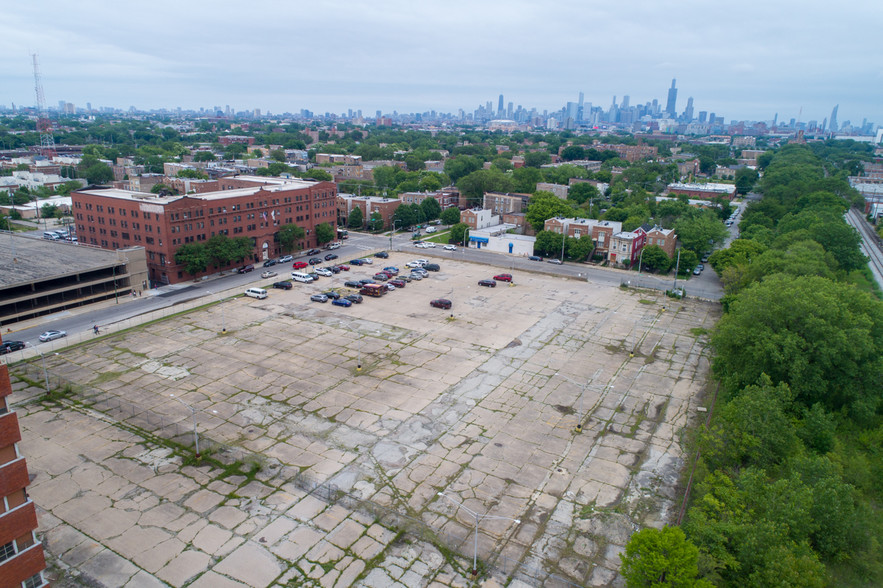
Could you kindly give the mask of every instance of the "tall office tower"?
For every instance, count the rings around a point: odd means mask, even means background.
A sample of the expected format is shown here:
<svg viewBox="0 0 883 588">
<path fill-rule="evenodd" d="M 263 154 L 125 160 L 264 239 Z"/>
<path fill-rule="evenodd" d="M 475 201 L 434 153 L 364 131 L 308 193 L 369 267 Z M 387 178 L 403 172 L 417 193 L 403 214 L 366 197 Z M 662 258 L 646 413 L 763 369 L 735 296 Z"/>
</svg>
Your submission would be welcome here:
<svg viewBox="0 0 883 588">
<path fill-rule="evenodd" d="M 778 113 L 775 113 L 772 123 L 773 128 L 774 127 L 777 125 Z"/>
<path fill-rule="evenodd" d="M 658 99 L 653 99 L 652 102 L 651 108 L 651 112 L 654 116 L 658 114 L 659 112 L 659 104 Z"/>
<path fill-rule="evenodd" d="M 579 93 L 578 107 L 577 116 L 577 120 L 580 121 L 584 120 L 584 94 L 581 90 Z"/>
<path fill-rule="evenodd" d="M 688 100 L 687 105 L 684 112 L 684 121 L 688 123 L 692 122 L 693 118 L 693 110 L 694 112 L 693 103 L 693 97 L 689 97 Z"/>
<path fill-rule="evenodd" d="M 507 119 L 511 119 L 513 118 L 514 110 L 514 104 L 513 102 L 509 102 L 507 106 Z"/>
<path fill-rule="evenodd" d="M 673 79 L 671 87 L 668 91 L 667 101 L 666 108 L 666 113 L 672 118 L 676 118 L 676 102 L 677 98 L 676 79 Z"/>
<path fill-rule="evenodd" d="M 835 134 L 839 129 L 837 121 L 837 116 L 839 104 L 833 108 L 830 120 L 829 131 Z"/>
<path fill-rule="evenodd" d="M 498 107 L 497 111 L 501 114 L 503 113 L 504 103 L 504 98 L 503 93 L 499 95 Z"/>
<path fill-rule="evenodd" d="M 624 95 L 622 102 L 620 105 L 620 109 L 624 110 L 629 108 L 630 100 L 630 96 L 628 95 Z"/>
<path fill-rule="evenodd" d="M 707 111 L 700 111 L 698 121 L 700 124 L 704 124 L 707 120 Z"/>
</svg>

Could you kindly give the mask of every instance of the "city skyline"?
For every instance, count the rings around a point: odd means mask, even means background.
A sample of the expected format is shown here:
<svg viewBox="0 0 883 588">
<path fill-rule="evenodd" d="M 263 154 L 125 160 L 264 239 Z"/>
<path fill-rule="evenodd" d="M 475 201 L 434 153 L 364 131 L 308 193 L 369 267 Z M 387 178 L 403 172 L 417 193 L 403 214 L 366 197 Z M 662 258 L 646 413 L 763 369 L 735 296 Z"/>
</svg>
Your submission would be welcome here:
<svg viewBox="0 0 883 588">
<path fill-rule="evenodd" d="M 0 49 L 6 57 L 0 65 L 3 87 L 0 104 L 29 107 L 35 103 L 31 52 L 39 55 L 47 104 L 66 103 L 120 108 L 196 110 L 216 106 L 276 113 L 301 111 L 345 113 L 352 108 L 372 117 L 374 112 L 470 112 L 503 94 L 507 103 L 554 112 L 584 93 L 586 102 L 604 108 L 628 95 L 633 106 L 657 100 L 664 111 L 671 80 L 677 78 L 676 113 L 681 114 L 692 96 L 694 112 L 714 112 L 727 120 L 816 120 L 820 125 L 839 103 L 838 121 L 860 126 L 863 120 L 883 122 L 883 106 L 877 98 L 883 88 L 879 49 L 872 41 L 878 9 L 873 2 L 853 2 L 849 18 L 832 18 L 829 4 L 818 2 L 792 4 L 792 13 L 757 19 L 769 5 L 749 0 L 738 11 L 692 0 L 678 3 L 677 12 L 656 2 L 636 1 L 626 16 L 612 7 L 565 1 L 542 6 L 517 1 L 502 7 L 464 2 L 428 2 L 415 6 L 395 0 L 372 3 L 340 2 L 318 6 L 280 6 L 261 0 L 248 4 L 248 19 L 233 4 L 196 2 L 180 5 L 160 0 L 134 13 L 104 8 L 97 1 L 73 4 L 50 1 L 33 6 L 13 5 L 0 26 Z"/>
</svg>

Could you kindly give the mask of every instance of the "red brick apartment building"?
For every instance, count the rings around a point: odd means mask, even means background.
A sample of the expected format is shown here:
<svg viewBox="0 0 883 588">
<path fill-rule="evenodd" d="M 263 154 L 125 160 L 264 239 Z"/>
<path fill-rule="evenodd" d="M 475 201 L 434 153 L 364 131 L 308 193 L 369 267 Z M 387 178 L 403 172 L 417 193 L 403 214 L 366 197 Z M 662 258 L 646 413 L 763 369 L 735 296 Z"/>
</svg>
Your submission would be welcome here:
<svg viewBox="0 0 883 588">
<path fill-rule="evenodd" d="M 336 231 L 337 186 L 332 182 L 320 182 L 292 179 L 249 176 L 237 176 L 218 179 L 216 190 L 177 196 L 158 196 L 154 194 L 109 188 L 91 187 L 71 193 L 79 242 L 114 250 L 135 245 L 146 249 L 148 274 L 152 285 L 176 283 L 192 279 L 175 260 L 175 250 L 187 243 L 201 243 L 218 234 L 250 238 L 254 246 L 252 259 L 245 261 L 255 263 L 282 255 L 275 237 L 280 226 L 294 223 L 306 230 L 306 238 L 298 245 L 302 248 L 316 247 L 315 226 L 326 222 Z M 225 268 L 209 268 L 209 273 Z"/>
<path fill-rule="evenodd" d="M 27 493 L 26 488 L 30 481 L 25 458 L 20 454 L 18 444 L 22 440 L 16 412 L 9 407 L 8 399 L 12 392 L 7 365 L 0 363 L 0 496 L 2 500 L 0 504 L 0 586 L 34 588 L 46 585 L 41 572 L 46 566 L 42 544 L 36 537 L 37 520 L 35 506 Z"/>
</svg>

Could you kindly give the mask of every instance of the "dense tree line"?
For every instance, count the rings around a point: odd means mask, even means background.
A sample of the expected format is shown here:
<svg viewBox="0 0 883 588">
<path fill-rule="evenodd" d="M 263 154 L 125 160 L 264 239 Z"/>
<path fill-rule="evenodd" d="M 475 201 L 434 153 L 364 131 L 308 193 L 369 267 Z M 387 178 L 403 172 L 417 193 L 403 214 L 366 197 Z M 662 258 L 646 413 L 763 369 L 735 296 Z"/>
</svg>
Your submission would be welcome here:
<svg viewBox="0 0 883 588">
<path fill-rule="evenodd" d="M 742 238 L 709 259 L 725 282 L 724 314 L 710 339 L 714 350 L 713 372 L 720 382 L 720 393 L 712 422 L 697 438 L 701 457 L 678 549 L 689 556 L 694 546 L 697 557 L 676 560 L 659 551 L 672 543 L 672 535 L 653 530 L 635 535 L 637 543 L 625 551 L 623 572 L 632 586 L 651 585 L 641 580 L 653 564 L 688 570 L 688 586 L 698 578 L 722 586 L 877 586 L 883 584 L 883 519 L 878 509 L 883 496 L 883 398 L 880 383 L 883 372 L 883 304 L 872 287 L 856 233 L 842 219 L 847 206 L 859 200 L 844 179 L 867 154 L 865 146 L 833 142 L 786 146 L 764 161 L 763 199 L 749 206 L 744 217 Z"/>
</svg>

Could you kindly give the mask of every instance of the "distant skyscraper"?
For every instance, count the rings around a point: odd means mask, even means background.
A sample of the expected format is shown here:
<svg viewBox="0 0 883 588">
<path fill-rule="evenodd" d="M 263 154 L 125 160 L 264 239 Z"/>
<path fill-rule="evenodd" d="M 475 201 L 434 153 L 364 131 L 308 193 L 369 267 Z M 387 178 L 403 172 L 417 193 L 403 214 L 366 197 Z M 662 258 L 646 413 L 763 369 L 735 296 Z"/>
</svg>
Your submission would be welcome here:
<svg viewBox="0 0 883 588">
<path fill-rule="evenodd" d="M 666 111 L 672 118 L 676 118 L 676 102 L 677 98 L 676 79 L 673 79 L 671 87 L 668 91 L 667 102 L 666 107 Z"/>
<path fill-rule="evenodd" d="M 692 122 L 693 118 L 693 110 L 694 112 L 693 103 L 693 97 L 689 97 L 688 100 L 687 105 L 684 112 L 684 121 L 688 123 Z"/>
<path fill-rule="evenodd" d="M 621 109 L 624 110 L 629 108 L 630 99 L 630 95 L 624 95 L 623 98 L 622 102 L 620 106 Z"/>
<path fill-rule="evenodd" d="M 830 119 L 830 132 L 835 133 L 839 130 L 837 118 L 838 108 L 839 108 L 839 104 L 833 108 L 832 113 Z"/>
<path fill-rule="evenodd" d="M 699 111 L 698 121 L 700 124 L 704 124 L 707 120 L 707 111 Z"/>
<path fill-rule="evenodd" d="M 499 94 L 498 109 L 498 113 L 502 114 L 503 113 L 504 103 L 504 98 L 503 94 Z"/>
</svg>

